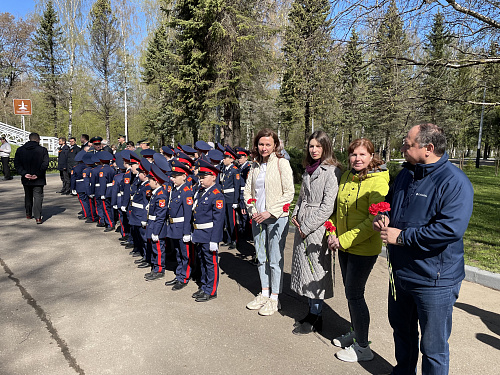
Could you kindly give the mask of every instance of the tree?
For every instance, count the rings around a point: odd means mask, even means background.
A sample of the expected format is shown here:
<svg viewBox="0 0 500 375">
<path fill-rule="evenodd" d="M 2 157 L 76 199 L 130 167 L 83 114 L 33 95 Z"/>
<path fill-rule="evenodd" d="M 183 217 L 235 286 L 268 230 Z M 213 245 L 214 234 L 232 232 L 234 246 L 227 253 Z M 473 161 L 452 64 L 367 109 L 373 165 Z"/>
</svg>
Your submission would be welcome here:
<svg viewBox="0 0 500 375">
<path fill-rule="evenodd" d="M 49 121 L 53 128 L 53 133 L 56 138 L 59 134 L 58 106 L 61 90 L 61 83 L 62 67 L 64 60 L 62 48 L 62 33 L 61 29 L 58 25 L 59 21 L 51 0 L 49 0 L 46 5 L 39 27 L 36 31 L 33 38 L 33 52 L 32 54 L 33 66 L 38 76 L 39 83 L 43 91 L 46 104 L 50 109 L 49 114 Z"/>
<path fill-rule="evenodd" d="M 312 111 L 316 103 L 322 96 L 328 94 L 323 90 L 325 82 L 329 79 L 328 64 L 328 54 L 331 48 L 331 23 L 329 19 L 330 9 L 330 4 L 328 0 L 314 0 L 310 1 L 300 0 L 295 0 L 288 16 L 289 22 L 285 32 L 283 48 L 284 58 L 284 71 L 282 84 L 280 90 L 280 100 L 283 110 L 285 127 L 290 127 L 294 117 L 298 117 L 302 119 L 305 141 L 311 132 L 311 125 Z"/>
<path fill-rule="evenodd" d="M 90 48 L 91 64 L 97 76 L 96 80 L 96 84 L 93 91 L 95 102 L 95 108 L 97 112 L 105 122 L 106 134 L 106 138 L 110 140 L 110 121 L 113 111 L 114 101 L 113 86 L 115 82 L 118 64 L 118 56 L 117 52 L 120 45 L 120 35 L 117 26 L 117 20 L 112 10 L 110 0 L 97 0 L 93 5 L 90 12 Z"/>
</svg>

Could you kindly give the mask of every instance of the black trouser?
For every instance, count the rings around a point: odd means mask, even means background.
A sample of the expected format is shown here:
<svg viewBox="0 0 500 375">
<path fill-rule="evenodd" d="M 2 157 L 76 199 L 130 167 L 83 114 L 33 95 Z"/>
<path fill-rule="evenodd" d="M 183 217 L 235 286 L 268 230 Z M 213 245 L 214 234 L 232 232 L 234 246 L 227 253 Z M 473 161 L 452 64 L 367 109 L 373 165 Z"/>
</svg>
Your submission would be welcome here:
<svg viewBox="0 0 500 375">
<path fill-rule="evenodd" d="M 9 157 L 1 157 L 2 164 L 3 168 L 3 171 L 5 179 L 10 179 L 11 175 L 10 177 L 9 159 Z"/>
<path fill-rule="evenodd" d="M 41 219 L 42 212 L 43 192 L 43 186 L 35 186 L 23 185 L 25 193 L 25 203 L 26 215 L 33 216 L 37 219 Z"/>
<path fill-rule="evenodd" d="M 65 170 L 60 170 L 60 177 L 63 184 L 61 191 L 63 193 L 69 193 L 70 191 L 70 174 L 68 169 L 63 169 Z"/>
</svg>

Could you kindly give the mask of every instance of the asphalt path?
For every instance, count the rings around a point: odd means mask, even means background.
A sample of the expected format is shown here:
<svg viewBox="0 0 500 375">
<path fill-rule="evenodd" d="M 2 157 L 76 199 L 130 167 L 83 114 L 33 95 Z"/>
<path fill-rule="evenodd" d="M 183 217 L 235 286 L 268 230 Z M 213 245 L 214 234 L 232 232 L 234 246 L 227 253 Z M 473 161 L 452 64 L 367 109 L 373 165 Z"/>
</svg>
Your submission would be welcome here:
<svg viewBox="0 0 500 375">
<path fill-rule="evenodd" d="M 338 348 L 331 345 L 330 340 L 349 328 L 347 305 L 342 288 L 339 268 L 336 264 L 335 297 L 327 301 L 324 311 L 324 331 L 305 336 L 296 336 L 291 333 L 293 322 L 307 313 L 307 301 L 290 290 L 290 266 L 294 234 L 289 234 L 285 254 L 284 291 L 280 297 L 283 310 L 269 317 L 262 317 L 244 307 L 260 289 L 256 267 L 250 264 L 251 245 L 245 245 L 236 250 L 221 247 L 220 256 L 221 271 L 218 298 L 205 303 L 196 303 L 190 296 L 198 287 L 192 282 L 181 291 L 173 292 L 162 281 L 146 282 L 143 278 L 145 271 L 135 267 L 129 253 L 118 243 L 118 233 L 104 233 L 102 229 L 78 220 L 79 205 L 76 198 L 55 193 L 62 184 L 57 176 L 50 176 L 45 191 L 42 226 L 25 218 L 23 189 L 18 178 L 0 183 L 0 375 L 40 374 L 215 374 L 387 374 L 394 363 L 392 332 L 387 320 L 387 304 L 388 276 L 385 258 L 380 257 L 368 281 L 366 295 L 371 314 L 370 340 L 376 359 L 362 363 L 344 363 L 333 357 Z M 500 355 L 500 292 L 464 280 L 454 312 L 453 330 L 450 340 L 451 374 L 498 374 Z M 173 264 L 169 262 L 166 280 L 173 278 Z"/>
</svg>

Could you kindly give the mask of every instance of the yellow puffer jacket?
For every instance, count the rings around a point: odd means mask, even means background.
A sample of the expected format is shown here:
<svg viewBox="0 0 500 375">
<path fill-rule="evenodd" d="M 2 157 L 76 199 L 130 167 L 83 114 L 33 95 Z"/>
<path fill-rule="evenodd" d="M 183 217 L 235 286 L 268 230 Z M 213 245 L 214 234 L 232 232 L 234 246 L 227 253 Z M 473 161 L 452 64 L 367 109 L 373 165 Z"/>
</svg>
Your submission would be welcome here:
<svg viewBox="0 0 500 375">
<path fill-rule="evenodd" d="M 333 221 L 337 229 L 337 233 L 342 249 L 347 252 L 357 255 L 368 256 L 377 255 L 381 252 L 382 242 L 379 233 L 372 230 L 372 223 L 374 216 L 369 213 L 370 204 L 383 202 L 389 189 L 389 173 L 384 166 L 381 166 L 382 170 L 373 171 L 368 173 L 364 180 L 360 181 L 357 173 L 353 175 L 353 170 L 345 172 L 342 176 L 339 185 L 339 189 L 337 197 L 337 207 L 336 214 Z"/>
</svg>

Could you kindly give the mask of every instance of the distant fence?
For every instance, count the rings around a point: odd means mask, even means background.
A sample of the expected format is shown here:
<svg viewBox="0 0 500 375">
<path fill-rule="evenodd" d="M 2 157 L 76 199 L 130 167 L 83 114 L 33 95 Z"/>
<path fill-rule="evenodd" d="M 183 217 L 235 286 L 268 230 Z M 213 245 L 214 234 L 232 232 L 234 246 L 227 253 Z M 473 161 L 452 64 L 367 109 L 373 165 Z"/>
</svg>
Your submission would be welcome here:
<svg viewBox="0 0 500 375">
<path fill-rule="evenodd" d="M 49 165 L 47 171 L 50 171 L 57 170 L 58 160 L 58 158 L 56 157 L 50 157 L 49 155 Z M 17 175 L 17 171 L 15 170 L 14 163 L 14 158 L 9 158 L 9 168 L 12 176 L 13 175 Z M 1 171 L 1 167 L 0 169 Z"/>
</svg>

